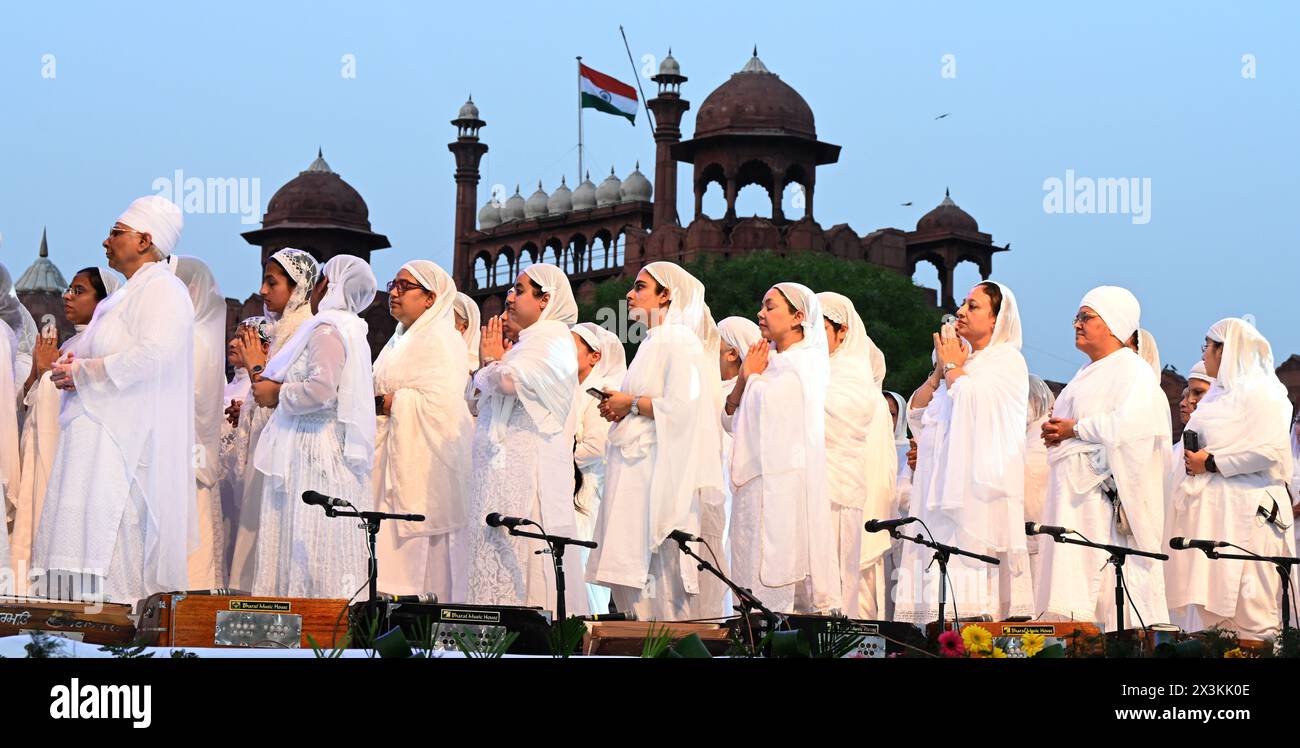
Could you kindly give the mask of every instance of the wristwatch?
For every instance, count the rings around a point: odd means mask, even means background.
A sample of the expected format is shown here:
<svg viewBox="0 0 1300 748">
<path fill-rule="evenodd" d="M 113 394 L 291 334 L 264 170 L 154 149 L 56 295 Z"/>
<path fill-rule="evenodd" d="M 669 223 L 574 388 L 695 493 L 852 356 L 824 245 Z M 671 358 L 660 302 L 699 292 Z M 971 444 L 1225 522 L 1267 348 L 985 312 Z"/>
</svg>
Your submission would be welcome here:
<svg viewBox="0 0 1300 748">
<path fill-rule="evenodd" d="M 640 416 L 640 411 L 638 406 L 638 402 L 641 396 L 634 396 L 631 406 L 630 410 L 630 414 L 636 416 Z"/>
<path fill-rule="evenodd" d="M 943 367 L 943 371 L 945 375 L 952 370 L 959 367 L 953 362 L 946 362 Z"/>
<path fill-rule="evenodd" d="M 250 379 L 255 381 L 259 379 L 261 374 L 264 370 L 264 366 L 260 365 L 254 365 L 249 371 L 250 375 Z"/>
<path fill-rule="evenodd" d="M 1205 464 L 1206 471 L 1212 473 L 1217 473 L 1218 469 L 1213 454 L 1207 454 L 1207 458 Z"/>
</svg>

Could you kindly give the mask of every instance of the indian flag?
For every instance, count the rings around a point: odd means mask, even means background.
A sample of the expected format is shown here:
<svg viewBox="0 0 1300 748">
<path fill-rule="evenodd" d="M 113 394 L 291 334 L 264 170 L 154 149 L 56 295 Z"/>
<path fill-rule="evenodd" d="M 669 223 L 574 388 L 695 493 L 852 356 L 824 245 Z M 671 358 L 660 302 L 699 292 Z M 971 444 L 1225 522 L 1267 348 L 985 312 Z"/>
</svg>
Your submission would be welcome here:
<svg viewBox="0 0 1300 748">
<path fill-rule="evenodd" d="M 637 94 L 633 87 L 579 63 L 581 108 L 593 108 L 607 113 L 625 117 L 634 125 L 637 108 Z"/>
</svg>

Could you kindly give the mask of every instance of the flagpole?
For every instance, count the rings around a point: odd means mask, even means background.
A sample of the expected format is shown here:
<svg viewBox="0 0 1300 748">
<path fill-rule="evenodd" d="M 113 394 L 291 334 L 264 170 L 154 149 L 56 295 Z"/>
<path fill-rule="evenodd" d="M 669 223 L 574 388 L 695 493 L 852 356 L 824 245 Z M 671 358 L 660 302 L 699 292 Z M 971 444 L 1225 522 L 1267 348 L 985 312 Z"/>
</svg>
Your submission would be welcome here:
<svg viewBox="0 0 1300 748">
<path fill-rule="evenodd" d="M 581 56 L 577 56 L 578 73 L 578 171 L 576 182 L 580 183 L 583 179 L 583 122 L 581 82 L 582 78 L 581 73 Z"/>
<path fill-rule="evenodd" d="M 636 67 L 632 57 L 626 35 L 622 25 L 620 25 L 619 29 L 623 39 L 633 73 L 633 78 L 640 93 L 642 101 L 646 114 L 649 127 L 652 137 L 655 129 L 655 123 L 652 114 L 648 107 L 648 101 L 641 86 L 639 72 Z"/>
</svg>

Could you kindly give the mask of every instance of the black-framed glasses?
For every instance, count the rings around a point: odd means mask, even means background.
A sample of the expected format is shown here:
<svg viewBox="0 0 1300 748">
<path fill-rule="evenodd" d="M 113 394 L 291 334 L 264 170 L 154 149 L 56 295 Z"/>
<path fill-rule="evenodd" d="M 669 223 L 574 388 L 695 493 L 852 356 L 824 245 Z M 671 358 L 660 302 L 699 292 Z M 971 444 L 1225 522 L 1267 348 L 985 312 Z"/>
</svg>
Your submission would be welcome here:
<svg viewBox="0 0 1300 748">
<path fill-rule="evenodd" d="M 386 289 L 389 294 L 395 289 L 399 289 L 399 295 L 404 294 L 409 291 L 414 289 L 418 289 L 422 291 L 428 291 L 417 283 L 413 283 L 404 279 L 397 279 L 386 283 Z"/>
</svg>

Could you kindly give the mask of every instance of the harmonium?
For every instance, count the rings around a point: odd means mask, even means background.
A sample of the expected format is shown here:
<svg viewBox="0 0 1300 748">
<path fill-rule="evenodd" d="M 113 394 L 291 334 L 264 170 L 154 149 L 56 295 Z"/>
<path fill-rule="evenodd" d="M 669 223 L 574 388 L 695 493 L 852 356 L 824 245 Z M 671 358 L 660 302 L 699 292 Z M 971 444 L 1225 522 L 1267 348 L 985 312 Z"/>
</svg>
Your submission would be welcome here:
<svg viewBox="0 0 1300 748">
<path fill-rule="evenodd" d="M 507 634 L 516 635 L 505 653 L 516 655 L 546 655 L 550 653 L 551 613 L 540 608 L 519 606 L 495 606 L 441 603 L 401 603 L 393 601 L 379 601 L 377 610 L 367 602 L 353 603 L 350 612 L 354 629 L 363 632 L 373 627 L 380 638 L 394 629 L 400 629 L 408 643 L 425 643 L 435 650 L 458 651 L 462 645 L 489 648 Z"/>
<path fill-rule="evenodd" d="M 638 657 L 642 655 L 647 638 L 664 631 L 670 632 L 674 641 L 693 634 L 697 634 L 711 655 L 718 656 L 725 654 L 730 646 L 729 629 L 719 623 L 703 623 L 611 620 L 588 622 L 581 649 L 585 655 L 623 656 Z"/>
<path fill-rule="evenodd" d="M 275 598 L 248 595 L 173 592 L 155 594 L 143 601 L 139 629 L 141 642 L 152 646 L 175 647 L 222 647 L 311 648 L 313 643 L 324 650 L 345 645 L 349 628 L 346 599 Z"/>
<path fill-rule="evenodd" d="M 94 644 L 122 645 L 131 643 L 136 638 L 136 628 L 132 616 L 132 606 L 105 602 L 60 602 L 41 599 L 0 597 L 0 637 L 36 633 L 42 633 Z"/>
<path fill-rule="evenodd" d="M 852 645 L 843 656 L 874 659 L 903 653 L 910 648 L 924 648 L 925 643 L 919 630 L 913 624 L 890 621 L 855 619 L 839 616 L 790 614 L 782 616 L 777 630 L 798 631 L 809 647 L 809 652 L 818 657 L 824 648 L 842 646 L 845 642 Z M 728 623 L 732 638 L 756 646 L 769 634 L 769 621 L 760 614 L 752 613 L 747 617 L 732 618 Z"/>
</svg>

